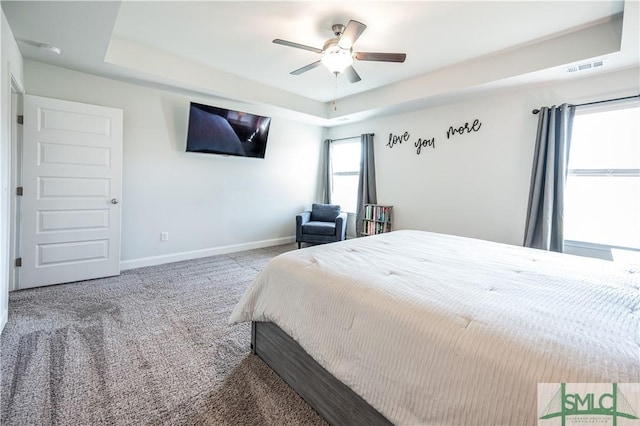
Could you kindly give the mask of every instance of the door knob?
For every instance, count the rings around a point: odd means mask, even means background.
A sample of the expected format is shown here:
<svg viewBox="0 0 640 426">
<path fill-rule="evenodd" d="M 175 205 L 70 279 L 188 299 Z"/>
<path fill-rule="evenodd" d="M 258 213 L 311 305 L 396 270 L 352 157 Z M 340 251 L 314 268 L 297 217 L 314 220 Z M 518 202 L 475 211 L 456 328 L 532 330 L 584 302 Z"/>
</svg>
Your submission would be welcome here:
<svg viewBox="0 0 640 426">
<path fill-rule="evenodd" d="M 112 200 L 111 198 L 111 203 L 114 204 L 118 204 L 119 202 L 119 200 L 115 198 L 113 198 Z"/>
</svg>

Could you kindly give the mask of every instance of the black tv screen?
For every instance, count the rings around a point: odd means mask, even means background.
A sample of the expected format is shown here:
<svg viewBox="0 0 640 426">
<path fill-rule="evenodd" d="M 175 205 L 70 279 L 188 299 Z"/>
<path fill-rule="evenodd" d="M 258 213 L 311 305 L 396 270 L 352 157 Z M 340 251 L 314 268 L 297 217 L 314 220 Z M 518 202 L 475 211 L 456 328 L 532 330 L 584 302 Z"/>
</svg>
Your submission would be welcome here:
<svg viewBox="0 0 640 426">
<path fill-rule="evenodd" d="M 267 117 L 200 104 L 191 102 L 189 115 L 186 152 L 192 152 L 207 153 L 260 158 L 264 158 L 271 119 Z"/>
</svg>

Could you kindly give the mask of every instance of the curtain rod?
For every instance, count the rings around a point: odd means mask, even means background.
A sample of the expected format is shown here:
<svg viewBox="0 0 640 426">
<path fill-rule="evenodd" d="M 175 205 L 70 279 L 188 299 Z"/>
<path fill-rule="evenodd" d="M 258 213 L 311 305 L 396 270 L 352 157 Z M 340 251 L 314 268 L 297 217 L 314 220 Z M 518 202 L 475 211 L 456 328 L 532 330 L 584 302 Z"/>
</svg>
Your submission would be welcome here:
<svg viewBox="0 0 640 426">
<path fill-rule="evenodd" d="M 624 97 L 597 101 L 585 103 L 573 105 L 574 106 L 578 107 L 579 106 L 583 106 L 596 104 L 610 102 L 629 99 L 636 98 L 640 97 L 640 94 L 631 96 Z M 540 111 L 539 109 L 535 109 L 531 112 L 534 114 L 538 114 Z"/>
<path fill-rule="evenodd" d="M 336 141 L 340 141 L 344 140 L 360 138 L 361 136 L 359 135 L 357 136 L 350 137 L 346 137 L 335 139 L 330 139 L 331 142 Z M 372 133 L 368 133 L 373 136 L 376 134 Z"/>
</svg>

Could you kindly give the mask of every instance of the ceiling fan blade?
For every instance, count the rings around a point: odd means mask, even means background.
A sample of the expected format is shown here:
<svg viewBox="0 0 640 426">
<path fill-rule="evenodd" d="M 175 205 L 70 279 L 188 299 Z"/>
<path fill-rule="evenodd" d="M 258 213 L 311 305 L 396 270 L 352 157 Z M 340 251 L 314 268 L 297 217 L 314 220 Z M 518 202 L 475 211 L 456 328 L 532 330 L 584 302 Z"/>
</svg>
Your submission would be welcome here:
<svg viewBox="0 0 640 426">
<path fill-rule="evenodd" d="M 405 61 L 406 57 L 406 53 L 391 53 L 369 52 L 356 52 L 354 56 L 356 60 L 365 61 L 371 61 L 392 62 L 396 62 L 401 63 Z"/>
<path fill-rule="evenodd" d="M 293 42 L 280 39 L 275 39 L 274 38 L 273 43 L 282 45 L 301 49 L 311 51 L 317 53 L 322 53 L 322 49 L 316 48 L 309 46 Z"/>
<path fill-rule="evenodd" d="M 338 44 L 340 48 L 345 49 L 350 49 L 356 41 L 361 35 L 367 27 L 366 25 L 360 22 L 354 20 L 350 20 L 347 25 L 343 33 L 340 37 Z"/>
<path fill-rule="evenodd" d="M 299 75 L 301 74 L 317 67 L 321 64 L 321 59 L 317 61 L 309 64 L 305 66 L 295 70 L 290 73 L 290 74 L 295 75 Z"/>
<path fill-rule="evenodd" d="M 407 53 L 392 53 L 370 52 L 357 52 L 352 56 L 359 61 L 367 61 L 390 62 L 403 62 L 407 57 Z"/>
<path fill-rule="evenodd" d="M 351 83 L 355 83 L 361 81 L 361 79 L 359 75 L 353 67 L 354 66 L 350 66 L 346 68 L 344 72 L 345 72 L 347 77 Z"/>
</svg>

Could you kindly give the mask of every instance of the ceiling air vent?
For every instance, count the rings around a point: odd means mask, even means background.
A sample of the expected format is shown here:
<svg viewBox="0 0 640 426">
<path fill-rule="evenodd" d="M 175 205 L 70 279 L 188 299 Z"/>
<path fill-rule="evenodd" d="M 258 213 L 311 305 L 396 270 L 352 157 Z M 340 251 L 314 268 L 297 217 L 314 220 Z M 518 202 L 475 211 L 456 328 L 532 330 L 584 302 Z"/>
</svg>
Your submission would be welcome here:
<svg viewBox="0 0 640 426">
<path fill-rule="evenodd" d="M 566 73 L 571 73 L 589 70 L 592 69 L 601 67 L 605 65 L 606 61 L 607 60 L 599 60 L 597 61 L 574 65 L 565 68 Z"/>
</svg>

